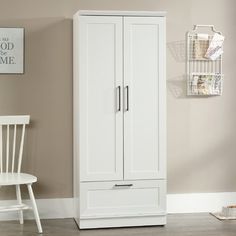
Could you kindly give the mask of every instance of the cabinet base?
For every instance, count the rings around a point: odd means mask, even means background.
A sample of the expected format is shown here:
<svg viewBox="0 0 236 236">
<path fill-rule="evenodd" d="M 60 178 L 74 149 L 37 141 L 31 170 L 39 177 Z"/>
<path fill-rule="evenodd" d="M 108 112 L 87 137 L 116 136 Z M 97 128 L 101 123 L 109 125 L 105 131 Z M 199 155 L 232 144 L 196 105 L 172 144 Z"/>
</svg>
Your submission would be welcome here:
<svg viewBox="0 0 236 236">
<path fill-rule="evenodd" d="M 75 219 L 75 220 L 78 225 L 80 229 L 99 228 L 123 227 L 142 226 L 156 226 L 160 225 L 162 226 L 166 224 L 166 215 L 162 215 L 164 216 L 153 216 L 133 217 L 129 217 L 111 218 L 107 218 L 79 219 Z"/>
</svg>

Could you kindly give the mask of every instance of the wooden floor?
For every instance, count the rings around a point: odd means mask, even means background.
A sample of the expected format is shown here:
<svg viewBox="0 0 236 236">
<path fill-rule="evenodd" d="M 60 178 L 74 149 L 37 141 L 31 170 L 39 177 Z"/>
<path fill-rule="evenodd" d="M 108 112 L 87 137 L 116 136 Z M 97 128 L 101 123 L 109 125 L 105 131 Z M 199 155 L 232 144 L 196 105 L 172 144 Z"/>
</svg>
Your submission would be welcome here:
<svg viewBox="0 0 236 236">
<path fill-rule="evenodd" d="M 164 227 L 141 227 L 123 228 L 109 229 L 87 230 L 79 230 L 73 219 L 42 220 L 42 224 L 44 232 L 42 235 L 59 236 L 155 236 L 224 236 L 236 236 L 236 221 L 220 221 L 208 214 L 176 214 L 174 215 L 168 215 L 168 224 Z M 23 226 L 16 221 L 0 222 L 0 236 L 31 236 L 38 235 L 36 227 L 35 222 L 30 220 L 26 220 Z"/>
</svg>

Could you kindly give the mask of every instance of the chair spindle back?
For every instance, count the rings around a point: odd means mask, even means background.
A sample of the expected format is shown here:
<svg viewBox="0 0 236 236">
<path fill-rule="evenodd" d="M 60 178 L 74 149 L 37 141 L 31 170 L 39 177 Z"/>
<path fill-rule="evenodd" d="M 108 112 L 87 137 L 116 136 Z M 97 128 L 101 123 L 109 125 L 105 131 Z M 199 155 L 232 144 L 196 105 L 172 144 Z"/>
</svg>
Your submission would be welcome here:
<svg viewBox="0 0 236 236">
<path fill-rule="evenodd" d="M 26 125 L 29 124 L 30 118 L 30 116 L 26 115 L 24 116 L 0 116 L 0 173 L 6 173 L 11 172 L 11 173 L 15 172 L 19 173 L 21 169 L 22 161 L 23 149 L 24 145 L 25 129 Z"/>
</svg>

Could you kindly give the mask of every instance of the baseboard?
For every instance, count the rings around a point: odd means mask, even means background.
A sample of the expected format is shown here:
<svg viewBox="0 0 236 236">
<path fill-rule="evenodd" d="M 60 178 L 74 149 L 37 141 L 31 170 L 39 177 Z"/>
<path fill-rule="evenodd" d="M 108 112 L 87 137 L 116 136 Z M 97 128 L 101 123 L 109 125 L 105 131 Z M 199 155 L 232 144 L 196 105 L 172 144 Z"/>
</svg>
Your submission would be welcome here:
<svg viewBox="0 0 236 236">
<path fill-rule="evenodd" d="M 212 212 L 216 212 L 221 211 L 222 206 L 232 205 L 236 205 L 236 192 L 222 192 L 220 193 L 201 193 L 179 194 L 168 194 L 167 197 L 167 212 L 170 213 L 183 213 Z"/>
<path fill-rule="evenodd" d="M 60 198 L 58 199 L 38 199 L 36 200 L 40 217 L 42 219 L 47 219 L 66 218 L 70 218 L 74 217 L 74 213 L 73 198 Z M 3 212 L 5 213 L 0 213 L 0 221 L 7 220 L 14 220 L 18 219 L 18 213 L 16 212 Z M 31 210 L 28 210 L 24 211 L 24 219 L 34 219 L 33 213 Z M 0 200 L 0 205 L 3 206 L 7 205 L 14 204 L 17 202 L 13 200 Z M 28 200 L 22 200 L 24 201 L 22 202 L 30 205 L 30 201 Z"/>
<path fill-rule="evenodd" d="M 222 206 L 224 206 L 236 204 L 236 192 L 226 192 L 222 193 L 201 193 L 179 194 L 167 194 L 167 213 L 187 213 L 210 212 L 217 212 L 221 210 Z M 40 199 L 36 200 L 37 202 L 39 212 L 41 219 L 71 218 L 74 217 L 74 211 L 73 198 L 61 198 L 57 199 Z M 17 212 L 9 212 L 7 213 L 0 213 L 0 221 L 5 220 L 13 220 L 18 219 Z M 25 219 L 33 219 L 33 215 L 32 211 L 25 210 L 24 215 Z M 6 205 L 15 203 L 15 201 L 11 200 L 4 201 L 0 201 L 0 205 Z M 23 201 L 28 204 L 29 204 L 29 201 Z"/>
</svg>

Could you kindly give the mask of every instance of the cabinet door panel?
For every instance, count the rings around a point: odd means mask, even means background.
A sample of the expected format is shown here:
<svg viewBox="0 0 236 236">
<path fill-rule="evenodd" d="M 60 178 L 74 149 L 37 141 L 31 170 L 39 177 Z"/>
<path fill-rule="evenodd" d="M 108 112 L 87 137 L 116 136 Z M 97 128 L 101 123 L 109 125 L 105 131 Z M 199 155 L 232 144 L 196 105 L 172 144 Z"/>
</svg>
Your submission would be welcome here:
<svg viewBox="0 0 236 236">
<path fill-rule="evenodd" d="M 80 66 L 79 71 L 80 75 L 79 84 L 79 105 L 80 115 L 79 113 L 80 135 L 79 139 L 80 145 L 79 149 L 80 157 L 80 173 L 81 181 L 118 180 L 123 178 L 123 139 L 122 128 L 123 116 L 121 111 L 117 111 L 117 106 L 118 92 L 117 87 L 122 85 L 122 17 L 82 16 L 80 22 Z"/>
<path fill-rule="evenodd" d="M 165 100 L 164 61 L 165 48 L 164 41 L 164 19 L 160 17 L 124 17 L 124 87 L 128 86 L 128 95 L 125 90 L 125 96 L 124 103 L 129 103 L 128 111 L 124 110 L 124 173 L 125 179 L 156 179 L 165 177 L 165 123 L 164 114 Z"/>
</svg>

